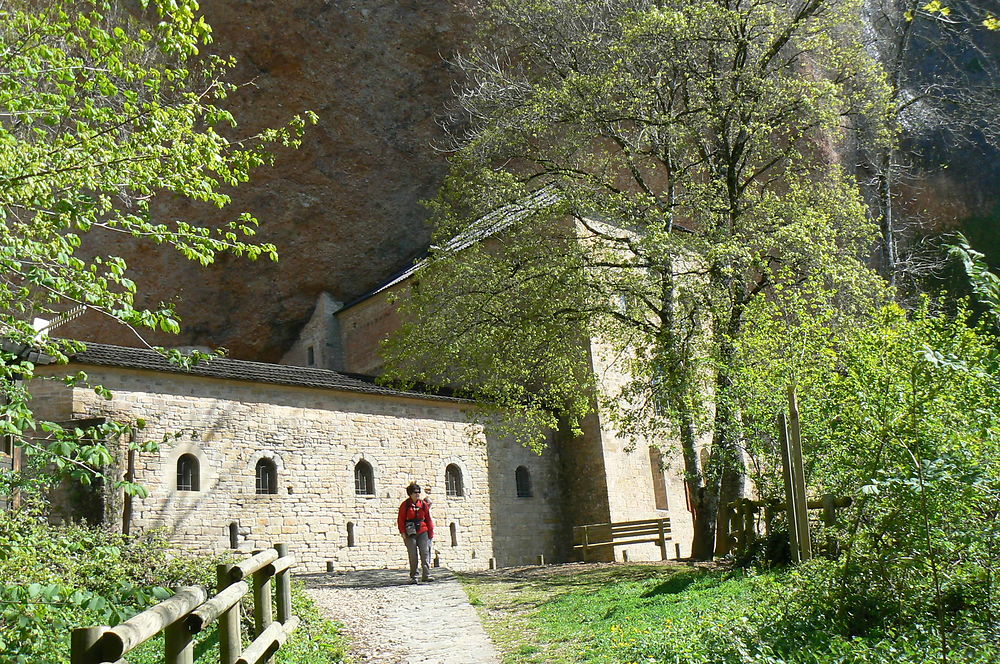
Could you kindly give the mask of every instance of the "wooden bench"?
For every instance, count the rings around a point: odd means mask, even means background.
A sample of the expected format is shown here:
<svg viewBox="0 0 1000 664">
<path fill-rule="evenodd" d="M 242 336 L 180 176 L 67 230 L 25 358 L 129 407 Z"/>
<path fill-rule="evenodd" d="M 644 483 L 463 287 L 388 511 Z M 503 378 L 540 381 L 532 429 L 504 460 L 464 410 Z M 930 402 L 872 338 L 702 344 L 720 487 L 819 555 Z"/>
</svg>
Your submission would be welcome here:
<svg viewBox="0 0 1000 664">
<path fill-rule="evenodd" d="M 573 527 L 574 551 L 579 551 L 582 561 L 587 562 L 590 550 L 608 546 L 612 547 L 646 543 L 655 543 L 659 546 L 662 560 L 667 560 L 667 542 L 671 539 L 670 535 L 671 531 L 669 518 L 662 518 L 621 522 L 590 524 Z"/>
</svg>

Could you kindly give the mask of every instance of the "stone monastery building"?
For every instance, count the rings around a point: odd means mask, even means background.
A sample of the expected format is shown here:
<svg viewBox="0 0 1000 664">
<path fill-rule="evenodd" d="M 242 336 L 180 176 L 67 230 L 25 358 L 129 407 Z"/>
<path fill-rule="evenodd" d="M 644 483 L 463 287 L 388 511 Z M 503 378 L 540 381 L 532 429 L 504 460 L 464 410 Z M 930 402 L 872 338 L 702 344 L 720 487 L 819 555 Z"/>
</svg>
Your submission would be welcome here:
<svg viewBox="0 0 1000 664">
<path fill-rule="evenodd" d="M 669 517 L 673 528 L 669 554 L 689 555 L 691 523 L 678 454 L 639 444 L 632 453 L 598 413 L 589 417 L 579 438 L 553 431 L 542 455 L 487 433 L 467 416 L 474 404 L 454 397 L 396 390 L 377 385 L 371 377 L 379 373 L 378 342 L 399 323 L 390 294 L 406 289 L 413 267 L 345 307 L 323 294 L 300 338 L 278 365 L 220 358 L 184 371 L 154 351 L 93 343 L 71 360 L 70 370 L 85 370 L 91 382 L 113 391 L 109 401 L 85 387 L 68 388 L 56 381 L 35 381 L 32 390 L 37 416 L 60 422 L 91 421 L 98 417 L 146 424 L 134 433 L 138 441 L 164 441 L 157 452 L 125 452 L 124 440 L 116 473 L 144 485 L 150 492 L 144 500 L 103 492 L 89 496 L 90 517 L 131 533 L 160 528 L 177 547 L 202 551 L 251 550 L 287 541 L 307 570 L 400 567 L 407 559 L 394 522 L 407 484 L 414 480 L 429 489 L 435 526 L 435 553 L 443 567 L 466 569 L 531 564 L 541 555 L 547 561 L 573 560 L 572 527 L 577 525 Z M 660 549 L 653 543 L 592 550 L 592 559 L 660 559 Z M 621 379 L 596 340 L 589 348 L 592 368 L 603 385 Z M 38 373 L 65 374 L 66 367 L 38 366 Z M 88 499 L 76 495 L 76 509 Z"/>
</svg>

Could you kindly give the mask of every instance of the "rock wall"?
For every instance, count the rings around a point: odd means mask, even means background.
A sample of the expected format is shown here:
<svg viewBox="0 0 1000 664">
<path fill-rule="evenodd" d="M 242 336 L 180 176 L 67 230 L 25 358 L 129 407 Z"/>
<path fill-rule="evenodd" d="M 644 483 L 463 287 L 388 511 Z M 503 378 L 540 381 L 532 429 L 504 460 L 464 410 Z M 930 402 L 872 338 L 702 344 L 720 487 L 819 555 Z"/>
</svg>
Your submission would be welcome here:
<svg viewBox="0 0 1000 664">
<path fill-rule="evenodd" d="M 291 345 L 322 290 L 341 302 L 351 301 L 406 265 L 427 246 L 429 234 L 420 200 L 432 197 L 447 168 L 443 156 L 432 147 L 443 138 L 435 121 L 449 98 L 453 77 L 446 60 L 468 34 L 469 18 L 463 0 L 212 0 L 201 5 L 214 30 L 216 52 L 235 55 L 239 64 L 231 80 L 249 83 L 229 100 L 244 133 L 279 124 L 293 114 L 312 109 L 321 118 L 297 151 L 280 151 L 275 166 L 259 169 L 253 181 L 233 192 L 234 203 L 226 213 L 173 200 L 160 202 L 155 211 L 158 217 L 177 215 L 213 225 L 247 209 L 263 222 L 258 239 L 276 244 L 281 258 L 277 264 L 226 258 L 207 270 L 161 248 L 95 235 L 100 251 L 121 251 L 127 258 L 146 304 L 175 300 L 185 328 L 181 336 L 151 336 L 157 342 L 172 345 L 224 346 L 237 358 L 276 362 Z M 80 338 L 135 345 L 135 335 L 108 320 L 88 316 L 63 329 Z"/>
<path fill-rule="evenodd" d="M 150 335 L 154 341 L 168 345 L 224 346 L 237 358 L 277 362 L 292 346 L 321 292 L 327 291 L 335 301 L 349 302 L 410 263 L 426 247 L 429 237 L 425 212 L 418 202 L 433 195 L 447 168 L 443 155 L 432 148 L 443 138 L 435 121 L 449 99 L 454 74 L 445 60 L 470 36 L 473 24 L 468 0 L 213 0 L 202 7 L 215 32 L 214 50 L 238 58 L 233 80 L 248 83 L 229 101 L 245 132 L 282 123 L 289 115 L 310 109 L 319 114 L 320 124 L 311 129 L 301 150 L 280 152 L 275 166 L 258 170 L 254 181 L 235 191 L 232 210 L 224 213 L 175 201 L 158 202 L 157 216 L 180 216 L 214 224 L 247 208 L 262 220 L 261 240 L 277 244 L 281 258 L 277 264 L 226 258 L 207 270 L 159 248 L 94 235 L 99 251 L 117 250 L 128 258 L 145 303 L 175 300 L 184 325 L 181 336 Z M 909 215 L 932 219 L 936 228 L 968 227 L 975 244 L 994 251 L 1000 210 L 1000 178 L 995 151 L 941 144 L 921 183 L 901 194 L 900 203 Z M 136 345 L 134 334 L 108 320 L 89 315 L 62 329 L 67 336 Z"/>
</svg>

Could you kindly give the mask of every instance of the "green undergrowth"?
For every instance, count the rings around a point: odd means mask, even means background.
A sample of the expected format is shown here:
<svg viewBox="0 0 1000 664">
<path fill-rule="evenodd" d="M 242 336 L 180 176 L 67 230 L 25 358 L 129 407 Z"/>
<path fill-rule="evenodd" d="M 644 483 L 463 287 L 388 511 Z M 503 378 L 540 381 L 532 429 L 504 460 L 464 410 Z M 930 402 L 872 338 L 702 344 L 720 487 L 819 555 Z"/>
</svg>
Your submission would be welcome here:
<svg viewBox="0 0 1000 664">
<path fill-rule="evenodd" d="M 215 566 L 223 559 L 209 556 L 171 556 L 163 540 L 154 534 L 131 538 L 84 526 L 53 526 L 31 511 L 0 511 L 0 664 L 64 664 L 69 662 L 70 631 L 75 627 L 116 624 L 171 595 L 170 587 L 189 585 L 214 586 Z M 346 646 L 337 624 L 325 619 L 298 582 L 293 583 L 293 611 L 303 621 L 273 661 L 283 664 L 334 664 L 344 661 Z M 163 660 L 163 637 L 149 641 L 126 657 L 131 664 L 160 664 Z M 197 664 L 217 663 L 216 629 L 208 628 L 195 642 Z M 249 604 L 244 607 L 244 635 L 250 634 Z"/>
<path fill-rule="evenodd" d="M 463 575 L 462 580 L 493 641 L 502 650 L 504 664 L 551 664 L 584 662 L 626 664 L 926 664 L 942 662 L 939 637 L 932 621 L 912 618 L 896 622 L 881 613 L 887 606 L 865 606 L 865 597 L 842 597 L 834 565 L 823 560 L 792 570 L 757 573 L 680 565 L 572 565 Z M 983 616 L 970 613 L 951 615 L 947 662 L 982 663 L 1000 661 L 995 623 L 991 630 Z"/>
<path fill-rule="evenodd" d="M 339 626 L 323 616 L 315 603 L 309 598 L 300 582 L 293 581 L 292 592 L 293 614 L 299 616 L 301 620 L 299 627 L 270 661 L 274 664 L 338 664 L 346 662 L 347 642 L 341 634 Z M 215 664 L 219 661 L 217 630 L 207 629 L 195 639 L 195 664 Z M 142 645 L 128 656 L 129 664 L 163 664 L 163 640 L 161 635 Z M 244 647 L 250 644 L 252 606 L 245 600 L 242 611 L 243 620 L 242 631 Z"/>
</svg>

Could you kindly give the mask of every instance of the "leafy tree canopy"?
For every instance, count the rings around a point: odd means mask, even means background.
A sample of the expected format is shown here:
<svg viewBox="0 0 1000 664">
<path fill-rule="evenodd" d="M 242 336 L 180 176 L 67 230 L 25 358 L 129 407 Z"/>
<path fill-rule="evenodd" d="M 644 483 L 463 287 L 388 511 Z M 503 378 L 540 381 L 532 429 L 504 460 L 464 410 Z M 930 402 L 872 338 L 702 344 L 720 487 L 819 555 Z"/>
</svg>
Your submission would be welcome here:
<svg viewBox="0 0 1000 664">
<path fill-rule="evenodd" d="M 309 113 L 291 118 L 286 126 L 240 136 L 233 116 L 220 104 L 235 87 L 222 79 L 234 61 L 200 53 L 212 36 L 195 0 L 142 0 L 133 3 L 108 0 L 13 0 L 0 6 L 0 294 L 0 326 L 3 338 L 1 431 L 32 451 L 49 453 L 58 466 L 67 466 L 83 480 L 109 459 L 103 443 L 85 444 L 82 439 L 100 441 L 134 422 L 109 425 L 100 431 L 68 432 L 55 424 L 34 420 L 23 384 L 34 376 L 34 367 L 22 351 L 31 347 L 59 361 L 80 346 L 41 335 L 32 325 L 34 317 L 48 318 L 75 308 L 100 313 L 130 327 L 178 332 L 179 323 L 169 304 L 150 309 L 136 305 L 136 288 L 123 258 L 106 253 L 116 233 L 174 247 L 184 256 L 207 266 L 220 253 L 277 259 L 274 246 L 252 241 L 258 222 L 248 214 L 237 214 L 223 226 L 212 229 L 184 219 L 153 218 L 149 204 L 156 195 L 174 195 L 223 207 L 231 201 L 225 189 L 247 181 L 253 168 L 270 163 L 272 146 L 296 146 L 305 127 L 317 118 Z M 85 374 L 64 377 L 69 384 L 86 380 Z"/>
<path fill-rule="evenodd" d="M 738 409 L 732 396 L 740 358 L 734 342 L 743 334 L 747 306 L 760 296 L 777 297 L 808 282 L 824 288 L 846 306 L 880 291 L 863 260 L 874 237 L 855 185 L 836 163 L 835 149 L 846 126 L 863 117 L 875 140 L 888 143 L 888 87 L 880 69 L 862 47 L 858 2 L 759 0 L 755 2 L 612 0 L 490 1 L 479 45 L 456 63 L 467 77 L 453 108 L 455 151 L 451 175 L 433 205 L 439 247 L 403 307 L 410 320 L 385 348 L 396 377 L 465 385 L 486 401 L 519 412 L 529 429 L 565 418 L 575 430 L 594 406 L 586 354 L 598 355 L 598 370 L 614 362 L 625 377 L 597 395 L 622 435 L 638 437 L 680 432 L 691 493 L 705 498 L 703 522 L 713 521 L 723 474 L 739 472 L 741 439 Z M 498 212 L 506 221 L 474 219 L 547 184 L 559 191 L 559 202 L 517 214 Z M 712 441 L 711 463 L 703 468 L 695 449 L 703 435 Z M 474 247 L 452 238 L 480 237 L 504 229 Z"/>
</svg>

